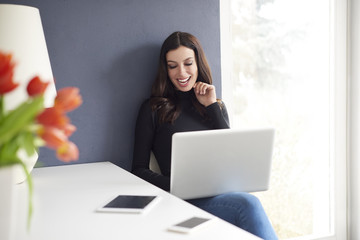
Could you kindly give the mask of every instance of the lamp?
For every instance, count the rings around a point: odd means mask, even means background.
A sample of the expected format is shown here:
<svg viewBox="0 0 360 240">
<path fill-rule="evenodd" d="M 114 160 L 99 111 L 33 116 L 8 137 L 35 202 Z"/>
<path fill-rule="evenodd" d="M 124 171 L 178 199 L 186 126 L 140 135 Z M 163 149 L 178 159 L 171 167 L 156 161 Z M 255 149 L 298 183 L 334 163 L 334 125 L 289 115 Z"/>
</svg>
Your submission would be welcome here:
<svg viewBox="0 0 360 240">
<path fill-rule="evenodd" d="M 14 80 L 20 84 L 15 90 L 5 96 L 5 110 L 12 110 L 28 98 L 26 87 L 31 78 L 37 75 L 43 80 L 51 82 L 48 87 L 44 95 L 44 101 L 45 107 L 49 107 L 53 105 L 54 98 L 56 95 L 56 91 L 51 67 L 41 21 L 39 10 L 33 7 L 19 5 L 5 4 L 0 4 L 0 51 L 13 54 L 14 61 L 16 62 L 16 66 L 14 76 Z M 20 151 L 19 156 L 28 167 L 30 172 L 37 161 L 38 155 L 36 154 L 28 158 L 24 151 Z M 25 180 L 25 174 L 20 169 L 17 174 L 16 182 L 21 182 Z"/>
</svg>

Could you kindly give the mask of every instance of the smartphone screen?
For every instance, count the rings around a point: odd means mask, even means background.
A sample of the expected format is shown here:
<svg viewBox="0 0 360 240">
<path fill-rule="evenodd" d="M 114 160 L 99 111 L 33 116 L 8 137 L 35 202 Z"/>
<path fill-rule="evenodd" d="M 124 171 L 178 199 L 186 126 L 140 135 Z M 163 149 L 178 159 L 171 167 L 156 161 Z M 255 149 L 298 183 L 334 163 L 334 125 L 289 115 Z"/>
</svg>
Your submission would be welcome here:
<svg viewBox="0 0 360 240">
<path fill-rule="evenodd" d="M 183 233 L 189 233 L 196 229 L 197 229 L 201 226 L 202 226 L 211 219 L 207 218 L 193 217 L 189 219 L 181 222 L 175 225 L 170 226 L 168 229 L 170 231 L 178 232 Z"/>
<path fill-rule="evenodd" d="M 210 219 L 204 218 L 195 217 L 191 218 L 187 220 L 177 224 L 175 226 L 186 228 L 189 228 L 190 229 L 195 227 L 209 220 Z"/>
</svg>

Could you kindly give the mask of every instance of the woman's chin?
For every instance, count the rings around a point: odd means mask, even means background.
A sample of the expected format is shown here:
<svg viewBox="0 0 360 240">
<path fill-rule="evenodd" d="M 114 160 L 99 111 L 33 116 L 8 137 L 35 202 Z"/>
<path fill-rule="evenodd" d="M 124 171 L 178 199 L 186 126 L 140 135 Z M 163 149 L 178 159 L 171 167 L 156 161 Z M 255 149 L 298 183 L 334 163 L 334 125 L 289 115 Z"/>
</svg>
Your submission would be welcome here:
<svg viewBox="0 0 360 240">
<path fill-rule="evenodd" d="M 188 87 L 177 87 L 178 90 L 183 92 L 187 92 L 193 89 L 192 88 L 191 86 L 186 86 Z"/>
</svg>

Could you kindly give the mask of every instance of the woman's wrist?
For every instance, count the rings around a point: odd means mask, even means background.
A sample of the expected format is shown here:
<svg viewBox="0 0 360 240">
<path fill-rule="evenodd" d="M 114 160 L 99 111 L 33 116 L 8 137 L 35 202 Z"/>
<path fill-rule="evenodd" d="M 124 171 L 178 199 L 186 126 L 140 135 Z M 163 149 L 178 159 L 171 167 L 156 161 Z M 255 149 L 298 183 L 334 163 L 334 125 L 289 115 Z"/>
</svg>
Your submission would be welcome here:
<svg viewBox="0 0 360 240">
<path fill-rule="evenodd" d="M 210 101 L 203 104 L 206 108 L 214 104 L 215 103 L 217 103 L 216 99 L 215 101 Z"/>
</svg>

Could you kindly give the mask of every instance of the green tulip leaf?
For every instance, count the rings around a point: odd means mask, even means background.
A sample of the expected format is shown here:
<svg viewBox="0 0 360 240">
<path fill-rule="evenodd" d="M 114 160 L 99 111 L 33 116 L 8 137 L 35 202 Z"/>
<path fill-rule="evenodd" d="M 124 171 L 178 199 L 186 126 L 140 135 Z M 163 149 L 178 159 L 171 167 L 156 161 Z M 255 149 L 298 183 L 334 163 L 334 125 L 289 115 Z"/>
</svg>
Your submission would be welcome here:
<svg viewBox="0 0 360 240">
<path fill-rule="evenodd" d="M 30 123 L 32 122 L 36 116 L 43 108 L 43 97 L 38 97 L 27 101 L 22 104 L 17 108 L 12 111 L 0 121 L 0 145 L 5 142 L 9 141 L 11 139 Z"/>
</svg>

